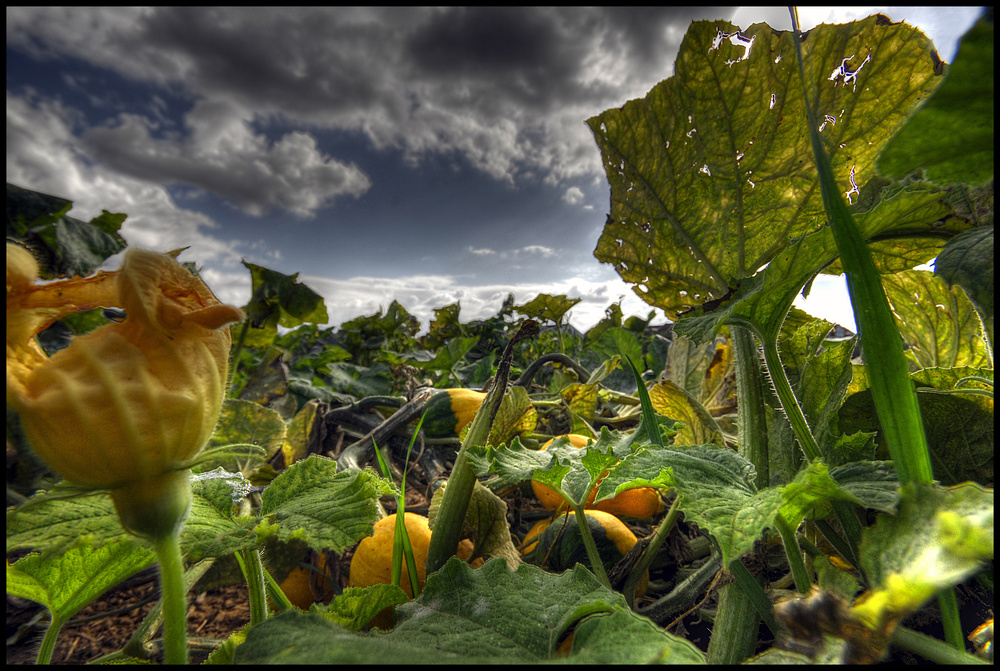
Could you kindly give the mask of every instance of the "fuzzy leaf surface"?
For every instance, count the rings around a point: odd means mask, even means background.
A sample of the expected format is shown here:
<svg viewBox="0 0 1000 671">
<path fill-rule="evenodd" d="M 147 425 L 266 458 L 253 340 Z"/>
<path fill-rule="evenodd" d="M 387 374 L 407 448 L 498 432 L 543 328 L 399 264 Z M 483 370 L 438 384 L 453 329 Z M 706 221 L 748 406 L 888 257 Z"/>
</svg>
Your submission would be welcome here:
<svg viewBox="0 0 1000 671">
<path fill-rule="evenodd" d="M 568 628 L 583 619 L 583 639 L 576 644 L 568 661 L 592 662 L 613 657 L 617 663 L 647 663 L 655 661 L 680 664 L 703 663 L 705 657 L 692 643 L 667 633 L 628 609 L 622 596 L 603 587 L 593 575 L 581 566 L 556 576 L 526 564 L 511 572 L 502 559 L 494 559 L 475 571 L 454 557 L 437 573 L 429 576 L 426 589 L 417 599 L 399 607 L 397 626 L 390 632 L 360 636 L 346 631 L 314 614 L 283 613 L 248 631 L 246 643 L 237 650 L 238 663 L 322 664 L 341 663 L 437 664 L 566 663 L 554 653 L 559 640 Z"/>
</svg>

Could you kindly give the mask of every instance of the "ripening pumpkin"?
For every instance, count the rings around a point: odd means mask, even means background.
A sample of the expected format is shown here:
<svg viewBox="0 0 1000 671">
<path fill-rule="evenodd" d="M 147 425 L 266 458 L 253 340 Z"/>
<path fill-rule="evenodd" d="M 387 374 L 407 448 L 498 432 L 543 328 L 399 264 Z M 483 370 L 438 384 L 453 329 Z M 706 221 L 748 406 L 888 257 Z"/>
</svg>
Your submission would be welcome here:
<svg viewBox="0 0 1000 671">
<path fill-rule="evenodd" d="M 476 413 L 486 397 L 486 393 L 464 388 L 444 389 L 432 397 L 425 407 L 425 415 L 422 427 L 424 434 L 430 438 L 439 438 L 458 437 L 462 429 L 473 421 Z"/>
<path fill-rule="evenodd" d="M 642 519 L 654 516 L 664 510 L 664 505 L 656 489 L 652 488 L 638 488 L 625 491 L 610 499 L 603 500 L 595 504 L 596 487 L 584 508 L 599 510 L 618 516 L 624 516 Z M 532 481 L 532 487 L 536 497 L 546 509 L 563 511 L 568 509 L 568 505 L 557 492 L 546 485 Z M 566 434 L 573 446 L 579 448 L 585 447 L 592 440 L 580 434 Z M 544 450 L 555 441 L 555 437 L 544 444 L 540 449 Z"/>
<path fill-rule="evenodd" d="M 379 584 L 391 584 L 391 576 L 395 527 L 395 513 L 382 519 L 374 525 L 373 535 L 362 539 L 354 553 L 350 565 L 348 587 L 363 587 Z M 405 511 L 404 521 L 413 552 L 419 586 L 422 590 L 426 580 L 425 569 L 431 536 L 431 531 L 426 517 Z M 384 629 L 392 627 L 392 609 L 386 608 L 368 624 Z M 407 566 L 404 558 L 400 583 L 400 587 L 408 596 L 413 597 Z M 473 551 L 473 543 L 466 538 L 460 542 L 457 554 L 461 559 L 467 559 Z M 482 559 L 476 559 L 470 564 L 474 567 L 482 566 Z"/>
<path fill-rule="evenodd" d="M 564 571 L 579 563 L 590 566 L 589 560 L 575 513 L 566 513 L 553 520 L 541 520 L 526 534 L 523 554 L 526 561 L 538 564 L 545 563 L 545 568 L 555 571 Z M 610 569 L 630 551 L 637 541 L 636 535 L 614 515 L 599 510 L 585 510 L 587 521 L 599 553 L 606 569 Z M 648 571 L 637 585 L 636 596 L 645 595 L 648 584 Z"/>
</svg>

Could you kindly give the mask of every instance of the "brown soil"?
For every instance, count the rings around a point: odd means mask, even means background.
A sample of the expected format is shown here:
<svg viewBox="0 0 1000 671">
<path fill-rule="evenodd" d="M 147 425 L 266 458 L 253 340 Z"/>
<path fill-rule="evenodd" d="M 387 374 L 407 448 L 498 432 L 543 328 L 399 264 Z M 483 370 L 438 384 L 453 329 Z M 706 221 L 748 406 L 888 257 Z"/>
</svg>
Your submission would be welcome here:
<svg viewBox="0 0 1000 671">
<path fill-rule="evenodd" d="M 137 585 L 127 583 L 112 590 L 80 612 L 60 632 L 52 659 L 53 664 L 84 664 L 121 649 L 129 639 L 157 600 L 159 589 L 156 580 L 147 580 Z M 188 635 L 190 639 L 191 661 L 202 661 L 206 653 L 198 651 L 198 639 L 209 638 L 223 640 L 249 622 L 249 609 L 246 589 L 245 585 L 229 587 L 188 596 Z M 31 615 L 41 610 L 43 616 L 31 632 L 20 636 L 18 642 L 7 646 L 7 664 L 34 664 L 41 638 L 49 618 L 39 606 L 23 600 L 12 601 L 8 596 L 8 640 L 11 635 L 12 620 L 29 620 Z"/>
</svg>

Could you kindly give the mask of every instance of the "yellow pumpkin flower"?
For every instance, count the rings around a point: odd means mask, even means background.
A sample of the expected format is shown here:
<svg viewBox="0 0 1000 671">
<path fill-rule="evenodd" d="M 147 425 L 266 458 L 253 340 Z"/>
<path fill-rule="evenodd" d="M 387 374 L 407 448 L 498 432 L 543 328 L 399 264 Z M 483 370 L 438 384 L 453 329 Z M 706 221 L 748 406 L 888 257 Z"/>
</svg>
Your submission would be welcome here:
<svg viewBox="0 0 1000 671">
<path fill-rule="evenodd" d="M 216 423 L 225 392 L 232 335 L 224 325 L 244 318 L 241 309 L 222 304 L 203 283 L 169 255 L 133 249 L 127 250 L 120 270 L 38 284 L 38 265 L 27 249 L 7 243 L 7 401 L 18 411 L 29 443 L 50 466 L 69 481 L 84 486 L 110 489 L 121 516 L 123 507 L 153 506 L 156 493 L 180 478 L 178 473 L 204 447 Z M 70 312 L 113 306 L 124 310 L 127 318 L 74 338 L 70 345 L 49 358 L 34 339 L 36 334 Z"/>
</svg>

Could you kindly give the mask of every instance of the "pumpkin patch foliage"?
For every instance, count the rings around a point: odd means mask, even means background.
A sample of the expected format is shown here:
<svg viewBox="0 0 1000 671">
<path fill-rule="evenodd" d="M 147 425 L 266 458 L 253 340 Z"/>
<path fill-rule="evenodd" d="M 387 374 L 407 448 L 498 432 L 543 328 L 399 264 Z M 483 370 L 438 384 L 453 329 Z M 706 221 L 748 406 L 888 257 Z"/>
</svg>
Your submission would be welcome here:
<svg viewBox="0 0 1000 671">
<path fill-rule="evenodd" d="M 659 327 L 610 305 L 603 320 L 583 334 L 565 319 L 579 299 L 543 294 L 519 306 L 511 295 L 494 317 L 463 323 L 459 302 L 437 309 L 426 333 L 401 303 L 330 328 L 324 299 L 294 276 L 246 263 L 253 287 L 244 322 L 223 333 L 234 345 L 217 424 L 198 456 L 179 465 L 192 470 L 190 510 L 178 536 L 189 590 L 246 582 L 252 607 L 249 625 L 200 657 L 216 663 L 847 663 L 880 661 L 900 651 L 939 663 L 969 662 L 992 653 L 984 629 L 993 595 L 993 475 L 992 88 L 987 106 L 974 79 L 992 65 L 992 20 L 983 19 L 962 42 L 955 64 L 944 64 L 922 32 L 879 15 L 803 33 L 704 21 L 691 23 L 670 76 L 640 98 L 588 119 L 611 190 L 608 219 L 593 252 L 673 322 Z M 16 413 L 8 410 L 7 552 L 7 594 L 41 603 L 53 616 L 46 642 L 88 602 L 155 561 L 147 545 L 123 529 L 108 490 L 73 486 L 37 461 Z M 70 202 L 8 186 L 8 239 L 36 252 L 42 278 L 78 272 L 66 259 L 103 259 L 119 251 L 121 214 L 66 225 Z M 857 336 L 791 307 L 818 275 L 847 273 L 860 332 Z M 29 344 L 47 357 L 110 321 L 100 309 L 76 310 Z M 419 595 L 392 575 L 393 519 L 400 499 L 419 568 Z M 161 646 L 152 617 L 115 658 L 157 660 Z M 27 305 L 8 251 L 8 369 L 13 324 Z M 911 409 L 886 408 L 884 383 L 916 395 Z M 932 610 L 944 629 L 944 643 L 914 629 Z M 890 348 L 903 353 L 895 374 L 879 364 Z M 902 445 L 898 437 L 917 426 L 925 440 Z M 886 330 L 865 327 L 883 307 Z M 32 203 L 31 215 L 15 216 L 20 199 Z M 936 259 L 935 271 L 914 269 Z"/>
</svg>

